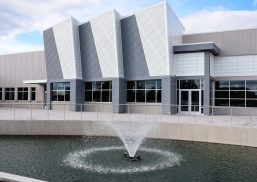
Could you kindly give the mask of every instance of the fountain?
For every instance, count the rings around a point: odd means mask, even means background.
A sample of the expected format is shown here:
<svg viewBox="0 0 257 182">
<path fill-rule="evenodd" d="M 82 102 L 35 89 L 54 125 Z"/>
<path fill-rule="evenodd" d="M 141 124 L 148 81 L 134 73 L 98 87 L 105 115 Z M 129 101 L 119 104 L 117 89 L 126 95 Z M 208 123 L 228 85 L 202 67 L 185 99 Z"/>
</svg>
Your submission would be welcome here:
<svg viewBox="0 0 257 182">
<path fill-rule="evenodd" d="M 138 121 L 134 122 L 116 121 L 108 121 L 103 124 L 97 125 L 97 127 L 92 128 L 93 132 L 101 131 L 99 133 L 106 132 L 106 136 L 113 136 L 115 130 L 116 134 L 122 142 L 124 147 L 115 145 L 112 146 L 101 143 L 99 147 L 87 148 L 85 150 L 77 151 L 68 155 L 64 161 L 66 165 L 76 169 L 81 169 L 94 172 L 107 174 L 108 173 L 118 173 L 116 174 L 131 173 L 146 172 L 158 170 L 167 168 L 171 167 L 175 165 L 179 165 L 182 158 L 181 155 L 168 151 L 158 149 L 154 148 L 141 147 L 144 141 L 147 137 L 149 133 L 159 128 L 159 122 L 148 122 L 146 121 L 142 122 Z M 137 154 L 140 153 L 140 156 Z"/>
<path fill-rule="evenodd" d="M 114 129 L 114 130 L 122 141 L 127 151 L 127 155 L 123 155 L 129 160 L 127 161 L 139 161 L 140 157 L 141 156 L 135 156 L 137 152 L 138 149 L 143 142 L 148 133 L 152 131 L 153 129 L 157 129 L 158 127 L 158 123 L 148 122 L 130 122 L 114 121 L 110 121 L 106 123 Z"/>
</svg>

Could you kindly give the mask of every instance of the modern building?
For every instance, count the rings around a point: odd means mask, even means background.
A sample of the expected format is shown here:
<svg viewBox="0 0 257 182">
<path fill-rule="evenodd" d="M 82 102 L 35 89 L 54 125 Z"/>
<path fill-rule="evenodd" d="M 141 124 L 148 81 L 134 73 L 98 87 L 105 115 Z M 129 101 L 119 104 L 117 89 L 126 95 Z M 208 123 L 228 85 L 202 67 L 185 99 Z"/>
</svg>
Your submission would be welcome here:
<svg viewBox="0 0 257 182">
<path fill-rule="evenodd" d="M 184 34 L 184 27 L 166 2 L 161 2 L 151 7 L 124 17 L 114 10 L 101 15 L 84 23 L 80 23 L 72 17 L 44 31 L 44 51 L 0 56 L 0 102 L 33 102 L 45 104 L 52 109 L 58 109 L 58 103 L 64 103 L 69 104 L 69 109 L 76 112 L 82 108 L 78 105 L 87 104 L 83 109 L 90 109 L 89 104 L 100 104 L 102 110 L 107 110 L 115 112 L 128 112 L 125 106 L 151 105 L 152 111 L 160 111 L 164 114 L 202 114 L 209 115 L 211 111 L 208 106 L 229 107 L 257 107 L 257 29 L 240 30 L 219 32 L 192 34 Z"/>
</svg>

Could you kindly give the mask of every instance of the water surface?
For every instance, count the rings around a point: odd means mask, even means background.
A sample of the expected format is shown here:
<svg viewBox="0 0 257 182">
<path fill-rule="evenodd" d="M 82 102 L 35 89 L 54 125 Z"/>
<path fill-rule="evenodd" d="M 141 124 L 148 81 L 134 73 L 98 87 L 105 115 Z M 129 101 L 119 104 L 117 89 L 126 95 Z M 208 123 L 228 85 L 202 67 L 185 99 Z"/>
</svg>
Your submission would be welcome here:
<svg viewBox="0 0 257 182">
<path fill-rule="evenodd" d="M 94 148 L 122 147 L 122 143 L 118 138 L 104 137 L 66 137 L 54 136 L 50 137 L 42 136 L 0 136 L 0 171 L 55 182 L 78 182 L 83 181 L 104 182 L 137 181 L 162 182 L 166 181 L 187 182 L 192 181 L 213 182 L 232 181 L 230 182 L 243 181 L 253 182 L 257 181 L 257 148 L 203 143 L 165 140 L 146 140 L 143 145 L 144 148 L 156 149 L 180 155 L 181 159 L 178 165 L 145 172 L 121 173 L 106 173 L 83 169 L 74 168 L 64 163 L 68 155 L 79 151 L 83 151 Z M 118 150 L 108 151 L 103 153 L 99 152 L 94 153 L 83 159 L 93 165 L 97 165 L 104 166 L 108 168 L 112 165 L 118 169 L 140 167 L 143 165 L 152 165 L 166 159 L 160 156 L 144 151 L 137 152 L 143 159 L 141 163 L 129 163 L 122 157 L 123 149 Z"/>
</svg>

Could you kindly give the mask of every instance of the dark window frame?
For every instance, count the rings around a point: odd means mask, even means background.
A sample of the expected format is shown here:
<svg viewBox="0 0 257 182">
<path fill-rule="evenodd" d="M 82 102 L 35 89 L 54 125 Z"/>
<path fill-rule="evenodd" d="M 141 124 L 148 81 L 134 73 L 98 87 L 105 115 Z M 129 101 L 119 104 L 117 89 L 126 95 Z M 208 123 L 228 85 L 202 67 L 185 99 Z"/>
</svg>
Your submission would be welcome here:
<svg viewBox="0 0 257 182">
<path fill-rule="evenodd" d="M 15 88 L 11 87 L 6 88 L 4 89 L 5 91 L 5 100 L 14 101 L 15 99 Z"/>
<path fill-rule="evenodd" d="M 31 101 L 35 101 L 36 99 L 36 87 L 31 87 L 31 97 L 30 95 L 31 99 L 30 97 Z"/>
<path fill-rule="evenodd" d="M 127 81 L 127 102 L 132 103 L 161 103 L 162 95 L 162 81 L 159 79 L 155 79 L 151 80 L 143 80 L 131 81 Z"/>
<path fill-rule="evenodd" d="M 17 100 L 18 98 L 18 101 L 28 101 L 29 88 L 27 87 L 18 87 L 17 92 L 18 96 Z"/>
<path fill-rule="evenodd" d="M 93 82 L 85 82 L 84 87 L 85 102 L 94 102 L 111 103 L 112 101 L 112 82 L 110 81 L 95 81 Z M 106 94 L 107 92 L 107 96 Z"/>
<path fill-rule="evenodd" d="M 52 83 L 52 88 L 51 93 L 52 91 L 52 101 L 57 102 L 66 102 L 70 101 L 70 82 L 56 82 Z"/>
<path fill-rule="evenodd" d="M 226 92 L 230 95 L 229 96 L 228 98 L 217 98 L 215 93 L 214 97 L 215 101 L 215 106 L 218 106 L 218 104 L 216 104 L 216 100 L 224 99 L 228 99 L 229 101 L 229 107 L 257 107 L 257 80 L 229 80 L 223 81 L 225 80 L 219 80 L 221 81 L 216 81 L 215 84 L 214 93 L 219 92 Z M 218 82 L 225 82 L 229 83 L 229 87 L 225 90 L 217 88 L 216 87 L 218 84 Z"/>
</svg>

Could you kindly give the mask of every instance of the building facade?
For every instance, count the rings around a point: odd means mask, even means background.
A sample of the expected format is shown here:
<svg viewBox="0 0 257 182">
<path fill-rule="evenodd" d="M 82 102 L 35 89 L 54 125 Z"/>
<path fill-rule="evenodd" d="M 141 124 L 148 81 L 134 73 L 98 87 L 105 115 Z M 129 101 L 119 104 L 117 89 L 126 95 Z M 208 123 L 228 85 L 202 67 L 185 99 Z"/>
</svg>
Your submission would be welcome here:
<svg viewBox="0 0 257 182">
<path fill-rule="evenodd" d="M 58 109 L 58 104 L 64 103 L 69 105 L 69 109 L 73 111 L 80 111 L 83 104 L 83 110 L 90 110 L 90 106 L 99 105 L 101 110 L 119 113 L 128 111 L 126 105 L 130 105 L 132 109 L 138 110 L 151 105 L 150 113 L 160 111 L 164 114 L 203 114 L 208 115 L 214 111 L 209 106 L 226 107 L 257 107 L 257 29 L 195 34 L 184 34 L 184 27 L 167 3 L 162 2 L 134 14 L 123 17 L 115 10 L 106 13 L 84 23 L 80 23 L 72 17 L 44 31 L 44 51 L 11 55 L 0 56 L 0 102 L 37 102 L 52 109 Z"/>
</svg>

